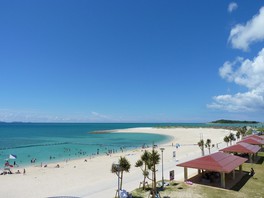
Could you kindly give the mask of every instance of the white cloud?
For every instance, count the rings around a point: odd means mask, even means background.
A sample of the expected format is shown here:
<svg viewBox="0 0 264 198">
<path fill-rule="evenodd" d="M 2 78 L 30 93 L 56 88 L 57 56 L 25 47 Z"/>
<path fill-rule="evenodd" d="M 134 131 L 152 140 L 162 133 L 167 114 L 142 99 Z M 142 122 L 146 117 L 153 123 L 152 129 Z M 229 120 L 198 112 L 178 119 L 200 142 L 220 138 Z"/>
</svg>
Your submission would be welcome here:
<svg viewBox="0 0 264 198">
<path fill-rule="evenodd" d="M 228 6 L 228 12 L 230 12 L 230 13 L 237 9 L 238 8 L 238 4 L 234 2 L 231 2 Z"/>
<path fill-rule="evenodd" d="M 243 58 L 239 57 L 234 61 L 232 62 L 226 61 L 223 66 L 219 69 L 219 73 L 221 77 L 227 79 L 228 81 L 232 81 L 233 79 L 233 67 L 238 64 L 242 62 L 243 60 Z"/>
<path fill-rule="evenodd" d="M 257 57 L 252 60 L 239 58 L 232 62 L 227 61 L 223 65 L 219 70 L 219 74 L 222 78 L 241 86 L 245 87 L 249 90 L 244 93 L 237 93 L 233 95 L 228 94 L 224 95 L 215 96 L 212 104 L 208 105 L 209 108 L 226 110 L 231 112 L 242 111 L 264 111 L 264 47 L 259 53 Z"/>
<path fill-rule="evenodd" d="M 4 109 L 0 107 L 0 121 L 9 122 L 17 121 L 22 122 L 53 122 L 64 123 L 68 122 L 77 123 L 90 123 L 107 122 L 112 123 L 112 122 L 116 123 L 121 122 L 130 122 L 133 118 L 125 117 L 123 118 L 119 116 L 108 115 L 100 113 L 94 111 L 90 112 L 77 112 L 73 113 L 73 112 L 66 114 L 58 113 L 50 112 L 52 113 L 47 112 L 43 112 L 39 110 L 21 109 Z M 138 120 L 136 117 L 134 122 L 138 122 L 139 118 Z"/>
<path fill-rule="evenodd" d="M 103 120 L 101 119 L 105 120 L 109 120 L 108 119 L 110 120 L 110 117 L 106 115 L 101 114 L 97 112 L 91 112 L 92 116 L 91 119 L 95 120 L 99 119 L 97 120 Z"/>
<path fill-rule="evenodd" d="M 18 110 L 4 109 L 0 109 L 0 121 L 11 122 L 15 121 L 30 122 L 58 122 L 63 121 L 63 119 L 58 117 L 58 116 L 47 115 L 42 113 L 38 113 L 34 111 L 30 110 Z"/>
<path fill-rule="evenodd" d="M 7 109 L 0 109 L 0 121 L 11 122 L 15 121 L 28 122 L 110 122 L 115 121 L 109 117 L 105 115 L 100 114 L 96 112 L 91 112 L 90 115 L 83 114 L 77 113 L 69 115 L 65 115 L 44 113 L 36 110 L 23 110 L 19 109 L 15 110 Z"/>
<path fill-rule="evenodd" d="M 249 47 L 249 45 L 255 42 L 264 40 L 264 7 L 262 7 L 257 15 L 256 15 L 244 25 L 242 24 L 238 24 L 234 27 L 231 30 L 228 41 L 231 42 L 233 48 L 241 49 L 245 51 L 247 51 Z"/>
</svg>

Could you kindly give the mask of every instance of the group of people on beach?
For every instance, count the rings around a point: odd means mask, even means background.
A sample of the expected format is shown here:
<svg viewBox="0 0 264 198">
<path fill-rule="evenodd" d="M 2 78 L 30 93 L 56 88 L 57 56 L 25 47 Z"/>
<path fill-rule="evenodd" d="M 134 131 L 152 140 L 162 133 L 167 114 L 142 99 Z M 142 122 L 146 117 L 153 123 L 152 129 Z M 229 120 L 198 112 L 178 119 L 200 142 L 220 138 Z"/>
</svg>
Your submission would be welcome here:
<svg viewBox="0 0 264 198">
<path fill-rule="evenodd" d="M 7 167 L 19 167 L 19 166 L 16 162 L 15 160 L 13 163 L 13 165 L 8 162 L 10 161 L 6 161 L 4 166 Z"/>
<path fill-rule="evenodd" d="M 20 170 L 18 170 L 14 173 L 10 170 L 12 169 L 5 169 L 4 171 L 0 173 L 0 175 L 14 174 L 21 174 Z M 23 173 L 25 176 L 26 172 L 26 169 L 23 169 Z"/>
</svg>

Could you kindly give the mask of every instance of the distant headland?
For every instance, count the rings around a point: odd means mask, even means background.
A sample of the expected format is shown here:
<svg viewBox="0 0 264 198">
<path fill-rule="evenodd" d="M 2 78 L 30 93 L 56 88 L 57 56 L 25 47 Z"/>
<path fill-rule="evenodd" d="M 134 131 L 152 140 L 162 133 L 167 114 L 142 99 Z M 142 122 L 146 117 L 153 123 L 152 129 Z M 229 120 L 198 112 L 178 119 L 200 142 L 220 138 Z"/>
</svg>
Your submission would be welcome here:
<svg viewBox="0 0 264 198">
<path fill-rule="evenodd" d="M 229 120 L 222 119 L 218 120 L 210 122 L 210 123 L 225 124 L 257 124 L 261 122 L 253 121 L 245 121 L 233 120 Z"/>
</svg>

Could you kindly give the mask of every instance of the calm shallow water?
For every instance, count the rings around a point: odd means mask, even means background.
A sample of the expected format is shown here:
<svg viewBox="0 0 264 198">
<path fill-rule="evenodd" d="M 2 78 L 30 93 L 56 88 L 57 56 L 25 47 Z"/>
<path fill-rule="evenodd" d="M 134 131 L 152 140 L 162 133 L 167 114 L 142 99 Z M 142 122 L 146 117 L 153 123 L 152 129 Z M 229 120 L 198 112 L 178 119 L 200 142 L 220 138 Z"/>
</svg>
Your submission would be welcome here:
<svg viewBox="0 0 264 198">
<path fill-rule="evenodd" d="M 16 163 L 20 165 L 30 165 L 32 159 L 36 159 L 35 164 L 45 163 L 77 158 L 84 157 L 89 157 L 98 153 L 104 155 L 110 150 L 116 152 L 120 152 L 122 148 L 124 150 L 140 147 L 144 144 L 149 145 L 153 143 L 159 143 L 167 141 L 170 137 L 162 135 L 144 134 L 118 133 L 92 133 L 90 132 L 125 128 L 157 126 L 157 124 L 78 124 L 35 124 L 30 123 L 30 124 L 21 123 L 19 124 L 0 124 L 0 133 L 1 137 L 0 142 L 0 160 L 1 162 L 0 167 L 3 167 L 5 160 L 8 158 L 9 154 L 13 154 L 17 155 Z M 15 160 L 9 160 L 11 164 Z"/>
<path fill-rule="evenodd" d="M 59 123 L 8 123 L 10 124 L 0 123 L 0 167 L 3 167 L 6 159 L 8 158 L 9 154 L 13 154 L 17 155 L 16 163 L 20 165 L 29 165 L 31 160 L 36 158 L 36 165 L 39 165 L 41 162 L 46 163 L 82 157 L 89 157 L 98 153 L 104 155 L 110 150 L 117 152 L 121 152 L 121 149 L 126 150 L 140 147 L 144 144 L 148 145 L 157 144 L 167 141 L 171 138 L 163 135 L 120 133 L 91 133 L 97 131 L 142 127 L 169 126 L 167 125 L 190 127 L 208 127 L 208 124 L 200 123 L 136 123 L 87 123 L 81 124 Z M 13 163 L 14 159 L 9 161 Z"/>
</svg>

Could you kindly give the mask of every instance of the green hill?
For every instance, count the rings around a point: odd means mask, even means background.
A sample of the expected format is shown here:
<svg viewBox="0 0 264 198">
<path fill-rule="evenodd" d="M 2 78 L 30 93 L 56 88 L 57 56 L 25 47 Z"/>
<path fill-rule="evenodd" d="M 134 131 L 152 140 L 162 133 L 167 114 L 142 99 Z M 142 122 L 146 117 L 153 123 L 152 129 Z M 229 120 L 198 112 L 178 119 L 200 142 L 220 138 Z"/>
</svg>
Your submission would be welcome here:
<svg viewBox="0 0 264 198">
<path fill-rule="evenodd" d="M 221 119 L 219 120 L 214 121 L 210 122 L 213 123 L 228 124 L 257 124 L 260 122 L 254 121 L 245 121 L 233 120 L 229 120 Z"/>
</svg>

